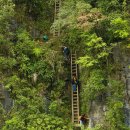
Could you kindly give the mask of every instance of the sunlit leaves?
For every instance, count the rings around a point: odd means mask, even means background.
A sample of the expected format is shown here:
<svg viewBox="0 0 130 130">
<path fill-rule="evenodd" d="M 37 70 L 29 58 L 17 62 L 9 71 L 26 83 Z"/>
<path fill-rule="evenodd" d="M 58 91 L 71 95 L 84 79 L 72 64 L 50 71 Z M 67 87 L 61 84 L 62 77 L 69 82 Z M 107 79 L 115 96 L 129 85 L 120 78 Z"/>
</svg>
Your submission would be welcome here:
<svg viewBox="0 0 130 130">
<path fill-rule="evenodd" d="M 86 87 L 84 85 L 84 90 L 83 95 L 87 93 L 86 100 L 92 100 L 96 98 L 102 94 L 103 92 L 104 90 L 105 92 L 106 87 L 103 83 L 102 81 L 104 80 L 104 72 L 101 70 L 93 70 L 90 74 L 90 78 L 88 80 Z"/>
<path fill-rule="evenodd" d="M 111 30 L 115 38 L 127 38 L 129 35 L 129 28 L 128 21 L 127 20 L 123 20 L 123 19 L 119 17 L 110 21 L 112 22 L 110 23 L 111 25 Z"/>
<path fill-rule="evenodd" d="M 90 34 L 84 35 L 83 33 L 83 38 L 85 39 L 84 41 L 86 46 L 85 50 L 86 48 L 86 55 L 84 57 L 80 57 L 78 61 L 76 62 L 86 67 L 90 67 L 100 63 L 102 59 L 105 59 L 109 54 L 110 46 L 109 48 L 105 42 L 104 43 L 101 37 L 97 37 L 97 35 L 96 34 L 88 35 Z"/>
<path fill-rule="evenodd" d="M 42 49 L 40 48 L 34 48 L 33 50 L 34 56 L 35 54 L 38 58 L 42 53 Z"/>
</svg>

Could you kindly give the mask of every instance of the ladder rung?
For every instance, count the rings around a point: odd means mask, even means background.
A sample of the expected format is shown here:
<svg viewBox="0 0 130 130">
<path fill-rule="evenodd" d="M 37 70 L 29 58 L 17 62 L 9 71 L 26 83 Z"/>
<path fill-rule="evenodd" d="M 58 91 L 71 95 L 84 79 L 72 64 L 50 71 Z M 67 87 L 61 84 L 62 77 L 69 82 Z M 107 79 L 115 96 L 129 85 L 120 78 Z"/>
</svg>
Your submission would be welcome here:
<svg viewBox="0 0 130 130">
<path fill-rule="evenodd" d="M 74 106 L 78 106 L 77 102 L 72 104 L 74 105 L 72 106 L 76 105 Z"/>
<path fill-rule="evenodd" d="M 78 116 L 78 112 L 74 112 L 74 117 L 76 118 Z"/>
<path fill-rule="evenodd" d="M 78 114 L 78 112 L 74 112 L 74 116 L 77 116 Z"/>
<path fill-rule="evenodd" d="M 73 71 L 71 72 L 76 74 L 76 71 Z"/>
<path fill-rule="evenodd" d="M 77 96 L 77 91 L 73 91 L 73 96 Z"/>
<path fill-rule="evenodd" d="M 76 71 L 78 69 L 74 68 L 73 67 L 72 71 Z"/>
<path fill-rule="evenodd" d="M 59 0 L 55 0 L 56 3 L 61 1 Z"/>
<path fill-rule="evenodd" d="M 76 75 L 76 73 L 72 73 L 72 75 Z"/>
<path fill-rule="evenodd" d="M 73 69 L 72 72 L 75 73 L 78 71 Z"/>
<path fill-rule="evenodd" d="M 70 54 L 73 55 L 77 55 L 74 53 Z"/>
<path fill-rule="evenodd" d="M 72 59 L 76 59 L 76 56 L 72 56 L 71 55 Z"/>
</svg>

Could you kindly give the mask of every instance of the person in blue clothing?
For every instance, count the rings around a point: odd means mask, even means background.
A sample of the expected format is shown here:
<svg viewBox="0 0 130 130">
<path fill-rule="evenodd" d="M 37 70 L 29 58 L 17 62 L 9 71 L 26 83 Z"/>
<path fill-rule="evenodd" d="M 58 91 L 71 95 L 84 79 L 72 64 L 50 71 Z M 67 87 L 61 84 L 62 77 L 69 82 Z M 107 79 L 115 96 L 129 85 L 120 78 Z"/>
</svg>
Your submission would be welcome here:
<svg viewBox="0 0 130 130">
<path fill-rule="evenodd" d="M 68 47 L 64 46 L 63 49 L 64 56 L 65 60 L 68 60 L 69 58 L 70 51 Z"/>
<path fill-rule="evenodd" d="M 81 125 L 81 130 L 84 130 L 85 126 L 85 124 L 88 124 L 89 120 L 89 118 L 84 114 L 82 114 L 79 119 L 80 127 Z"/>
<path fill-rule="evenodd" d="M 72 79 L 72 85 L 73 91 L 74 93 L 77 89 L 78 83 L 78 81 L 76 77 L 77 76 L 73 76 Z"/>
</svg>

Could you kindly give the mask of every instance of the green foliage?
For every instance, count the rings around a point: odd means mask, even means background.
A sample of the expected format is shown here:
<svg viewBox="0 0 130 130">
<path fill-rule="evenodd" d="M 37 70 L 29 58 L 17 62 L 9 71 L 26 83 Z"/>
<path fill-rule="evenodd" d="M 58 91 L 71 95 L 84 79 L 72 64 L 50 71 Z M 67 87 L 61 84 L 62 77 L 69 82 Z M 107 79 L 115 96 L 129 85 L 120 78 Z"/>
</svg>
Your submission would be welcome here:
<svg viewBox="0 0 130 130">
<path fill-rule="evenodd" d="M 87 95 L 88 97 L 87 98 L 88 100 L 92 100 L 101 95 L 103 91 L 104 92 L 106 88 L 107 87 L 103 84 L 104 76 L 104 72 L 101 70 L 93 70 L 90 74 L 90 78 L 88 79 L 87 86 L 86 85 L 84 93 L 89 93 Z"/>
<path fill-rule="evenodd" d="M 52 31 L 55 27 L 59 27 L 59 24 L 62 29 L 62 27 L 66 28 L 66 27 L 70 29 L 78 28 L 77 27 L 78 20 L 77 22 L 78 15 L 79 16 L 83 13 L 89 12 L 89 11 L 91 8 L 91 6 L 82 0 L 78 1 L 72 0 L 67 0 L 69 1 L 64 1 L 64 3 L 60 10 L 59 16 L 59 20 L 56 20 L 53 25 L 52 27 Z"/>
<path fill-rule="evenodd" d="M 21 115 L 20 117 L 21 113 L 17 113 L 14 115 L 13 115 L 12 119 L 8 120 L 5 125 L 2 130 L 19 130 L 17 129 L 24 130 L 34 130 L 32 129 L 37 130 L 35 129 L 42 130 L 49 130 L 53 129 L 58 130 L 67 130 L 68 128 L 65 124 L 64 120 L 61 120 L 63 119 L 55 116 L 54 116 L 41 113 L 38 113 L 37 111 L 37 115 L 34 111 L 33 113 L 29 111 L 27 110 L 23 110 L 20 112 L 25 112 L 22 116 Z M 28 111 L 28 114 L 27 112 Z"/>
<path fill-rule="evenodd" d="M 106 113 L 106 121 L 109 123 L 105 126 L 109 129 L 116 130 L 123 129 L 121 130 L 126 130 L 129 129 L 125 126 L 124 121 L 124 110 L 123 112 L 124 104 L 124 100 L 123 102 L 124 94 L 124 86 L 121 81 L 115 80 L 110 80 L 110 81 L 109 85 L 110 83 L 109 89 L 110 97 L 108 97 L 107 106 L 108 107 Z"/>
<path fill-rule="evenodd" d="M 4 85 L 10 91 L 10 95 L 15 101 L 15 105 L 10 114 L 10 118 L 7 118 L 4 126 L 3 130 L 13 130 L 21 129 L 19 130 L 44 129 L 62 129 L 66 130 L 68 126 L 68 122 L 64 122 L 63 119 L 67 116 L 63 116 L 66 111 L 68 114 L 68 107 L 64 103 L 60 104 L 60 108 L 63 108 L 58 113 L 52 114 L 55 110 L 52 106 L 49 112 L 53 115 L 47 115 L 45 110 L 50 108 L 45 105 L 44 94 L 51 96 L 51 91 L 55 93 L 55 96 L 53 96 L 53 100 L 55 100 L 61 96 L 64 90 L 63 88 L 64 84 L 61 77 L 59 78 L 61 72 L 58 71 L 61 69 L 60 57 L 58 52 L 51 49 L 44 45 L 40 45 L 35 41 L 32 40 L 29 34 L 25 29 L 21 28 L 18 29 L 16 34 L 17 40 L 15 44 L 6 43 L 1 45 L 1 48 L 6 48 L 8 52 L 6 55 L 1 49 L 0 53 L 3 55 L 0 58 L 0 68 L 3 74 L 1 78 Z M 36 81 L 34 83 L 34 74 L 37 74 Z M 8 72 L 7 74 L 7 70 L 9 70 Z M 41 124 L 42 121 L 42 126 Z"/>
<path fill-rule="evenodd" d="M 92 101 L 96 99 L 100 96 L 105 92 L 107 87 L 105 86 L 107 85 L 102 82 L 105 80 L 105 74 L 103 70 L 102 70 L 96 69 L 98 70 L 94 70 L 90 72 L 90 77 L 83 80 L 87 80 L 88 81 L 84 84 L 82 92 L 82 102 L 87 102 L 81 106 L 84 108 L 82 109 L 86 108 L 86 110 L 89 109 L 89 105 L 88 107 L 90 101 Z"/>
<path fill-rule="evenodd" d="M 20 0 L 15 0 L 14 3 L 16 6 L 15 11 L 16 15 L 15 18 L 18 22 L 22 23 L 21 22 L 25 24 L 26 26 L 27 24 L 27 28 L 31 31 L 34 29 L 36 29 L 43 32 L 43 33 L 46 32 L 50 32 L 48 31 L 53 21 L 53 12 L 54 0 L 48 0 L 50 1 L 42 0 L 32 0 L 28 1 L 24 0 L 18 1 Z"/>
<path fill-rule="evenodd" d="M 0 70 L 4 70 L 11 69 L 16 65 L 16 60 L 14 58 L 0 57 Z"/>
<path fill-rule="evenodd" d="M 45 0 L 14 0 L 15 8 L 11 0 L 1 0 L 0 3 L 0 58 L 0 69 L 1 73 L 0 80 L 9 91 L 10 89 L 10 95 L 15 101 L 14 107 L 10 112 L 7 118 L 2 108 L 0 106 L 0 124 L 5 122 L 4 126 L 2 130 L 57 130 L 70 130 L 69 124 L 71 116 L 69 99 L 63 99 L 67 96 L 70 97 L 65 93 L 64 80 L 66 71 L 64 69 L 63 62 L 63 58 L 57 46 L 50 46 L 51 40 L 45 45 L 39 45 L 39 42 L 31 39 L 30 33 L 36 29 L 39 34 L 49 32 L 50 26 L 52 24 L 54 12 L 54 0 L 47 1 Z M 79 50 L 80 54 L 78 54 L 79 58 L 77 62 L 82 66 L 85 74 L 81 73 L 83 83 L 82 81 L 83 88 L 81 94 L 83 104 L 82 105 L 83 111 L 86 112 L 89 108 L 90 102 L 97 99 L 105 93 L 107 95 L 104 100 L 108 109 L 106 112 L 104 124 L 97 124 L 93 130 L 125 130 L 127 129 L 124 124 L 124 119 L 123 106 L 124 108 L 123 97 L 124 87 L 121 82 L 113 80 L 107 81 L 108 73 L 112 73 L 107 67 L 112 64 L 110 54 L 112 55 L 112 48 L 117 45 L 118 42 L 123 43 L 129 36 L 129 22 L 128 5 L 126 4 L 126 0 L 121 1 L 117 0 L 90 0 L 86 1 L 82 0 L 77 1 L 75 0 L 67 0 L 62 3 L 59 14 L 59 19 L 55 21 L 52 27 L 52 31 L 56 27 L 60 27 L 62 31 L 62 44 L 66 45 L 73 50 Z M 20 29 L 16 28 L 16 32 L 12 31 L 9 23 L 12 16 L 17 25 L 22 27 Z M 47 106 L 45 102 L 46 97 L 51 98 Z M 16 39 L 15 43 L 11 43 L 11 40 L 15 37 Z M 55 44 L 58 44 L 57 38 Z M 53 50 L 54 48 L 58 51 Z"/>
<path fill-rule="evenodd" d="M 98 5 L 98 7 L 102 9 L 103 13 L 107 14 L 115 12 L 120 12 L 122 8 L 121 3 L 117 0 L 100 0 L 102 1 L 97 1 Z"/>
<path fill-rule="evenodd" d="M 63 36 L 62 41 L 63 44 L 68 44 L 66 45 L 73 49 L 77 50 L 81 47 L 79 46 L 81 42 L 81 30 L 77 29 L 71 29 L 73 30 L 69 30 L 65 33 L 67 34 Z"/>
<path fill-rule="evenodd" d="M 13 5 L 12 0 L 1 0 L 0 3 L 0 24 L 1 28 L 0 29 L 2 32 L 3 31 L 5 30 L 1 30 L 2 29 L 3 29 L 2 25 L 7 25 L 8 21 L 11 16 L 13 16 L 14 12 L 13 7 L 14 9 L 14 3 Z"/>
<path fill-rule="evenodd" d="M 86 46 L 85 50 L 86 50 L 85 56 L 78 58 L 80 59 L 76 62 L 82 65 L 83 66 L 87 67 L 91 67 L 96 65 L 100 65 L 101 62 L 102 64 L 103 59 L 107 59 L 105 58 L 109 55 L 109 51 L 111 48 L 107 46 L 108 45 L 104 42 L 103 41 L 101 37 L 99 37 L 95 34 L 85 34 L 85 32 L 82 36 L 84 40 L 84 42 Z"/>
<path fill-rule="evenodd" d="M 111 20 L 110 25 L 111 25 L 111 29 L 110 29 L 112 33 L 115 38 L 122 38 L 123 39 L 128 37 L 129 35 L 129 28 L 128 21 L 127 20 L 123 20 L 123 19 L 119 17 L 120 18 L 118 18 Z"/>
<path fill-rule="evenodd" d="M 65 108 L 65 103 L 63 102 L 59 99 L 60 100 L 54 101 L 52 102 L 49 107 L 50 113 L 55 116 L 57 115 L 57 116 L 66 118 L 69 122 L 70 121 L 69 117 L 69 113 L 68 109 Z M 66 113 L 65 115 L 63 114 Z"/>
</svg>

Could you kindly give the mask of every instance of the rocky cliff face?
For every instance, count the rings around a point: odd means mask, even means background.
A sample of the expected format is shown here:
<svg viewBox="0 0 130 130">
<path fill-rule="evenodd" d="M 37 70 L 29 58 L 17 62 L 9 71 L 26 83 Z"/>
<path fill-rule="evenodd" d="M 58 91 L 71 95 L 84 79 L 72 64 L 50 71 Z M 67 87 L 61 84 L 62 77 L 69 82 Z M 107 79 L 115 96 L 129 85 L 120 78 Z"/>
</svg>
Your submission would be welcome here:
<svg viewBox="0 0 130 130">
<path fill-rule="evenodd" d="M 13 104 L 13 100 L 11 99 L 8 91 L 4 89 L 4 87 L 1 83 L 0 85 L 0 100 L 3 106 L 3 107 L 6 111 L 7 112 L 12 108 Z"/>
<path fill-rule="evenodd" d="M 125 95 L 124 102 L 124 110 L 125 120 L 125 124 L 130 127 L 130 52 L 129 48 L 128 50 L 122 50 L 120 46 L 120 45 L 116 47 L 113 50 L 113 61 L 118 64 L 118 67 L 117 67 L 115 75 L 117 79 L 122 80 L 125 86 L 125 90 L 124 91 Z M 97 124 L 102 124 L 103 121 L 106 113 L 107 109 L 105 105 L 103 100 L 101 99 L 97 101 L 93 101 L 91 104 L 90 114 L 89 127 L 90 128 L 94 127 Z"/>
</svg>

